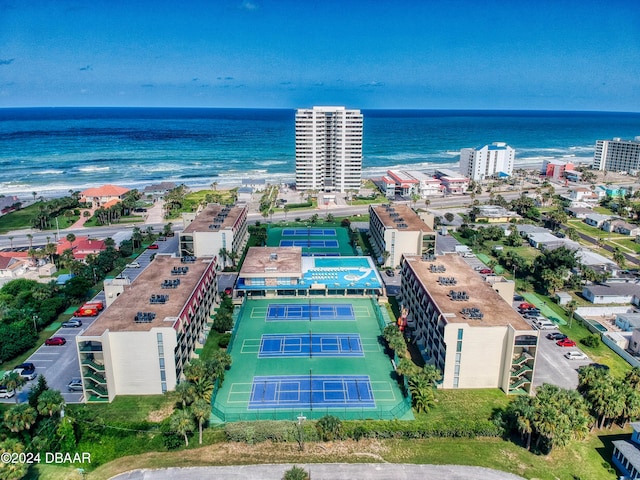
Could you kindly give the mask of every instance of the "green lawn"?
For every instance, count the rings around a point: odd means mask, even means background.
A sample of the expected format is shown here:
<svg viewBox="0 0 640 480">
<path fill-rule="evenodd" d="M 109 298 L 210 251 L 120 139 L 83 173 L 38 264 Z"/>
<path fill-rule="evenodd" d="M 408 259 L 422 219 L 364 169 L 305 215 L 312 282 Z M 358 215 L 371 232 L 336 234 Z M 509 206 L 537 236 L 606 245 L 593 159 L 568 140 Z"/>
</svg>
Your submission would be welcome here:
<svg viewBox="0 0 640 480">
<path fill-rule="evenodd" d="M 28 228 L 32 226 L 32 221 L 35 217 L 42 202 L 38 202 L 25 208 L 0 216 L 0 234 L 3 234 L 13 230 Z"/>
<path fill-rule="evenodd" d="M 622 239 L 617 239 L 610 242 L 614 247 L 618 245 L 622 247 L 625 247 L 633 251 L 637 254 L 640 254 L 640 243 L 636 243 L 633 239 L 629 238 Z M 625 248 L 621 248 L 622 251 L 625 251 Z"/>
</svg>

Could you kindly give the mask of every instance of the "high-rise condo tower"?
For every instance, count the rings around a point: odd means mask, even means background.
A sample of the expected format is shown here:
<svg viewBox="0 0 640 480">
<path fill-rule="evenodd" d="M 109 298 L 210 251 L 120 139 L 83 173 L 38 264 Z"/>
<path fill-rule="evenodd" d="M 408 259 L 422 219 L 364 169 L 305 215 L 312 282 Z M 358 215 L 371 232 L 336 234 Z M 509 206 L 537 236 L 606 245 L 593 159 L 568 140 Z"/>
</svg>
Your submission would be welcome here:
<svg viewBox="0 0 640 480">
<path fill-rule="evenodd" d="M 314 190 L 326 192 L 345 192 L 349 190 L 359 190 L 361 181 L 362 159 L 363 116 L 359 110 L 349 110 L 342 107 L 317 106 L 310 109 L 298 109 L 296 113 L 296 189 L 301 190 Z"/>
</svg>

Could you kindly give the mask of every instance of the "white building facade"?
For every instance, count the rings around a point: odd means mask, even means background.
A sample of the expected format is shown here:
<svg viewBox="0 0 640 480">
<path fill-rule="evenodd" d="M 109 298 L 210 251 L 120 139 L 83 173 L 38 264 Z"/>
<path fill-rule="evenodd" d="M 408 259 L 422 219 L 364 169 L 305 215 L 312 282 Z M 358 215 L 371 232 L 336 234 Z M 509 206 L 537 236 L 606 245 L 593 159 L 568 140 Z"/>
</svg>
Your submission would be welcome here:
<svg viewBox="0 0 640 480">
<path fill-rule="evenodd" d="M 631 173 L 637 172 L 640 168 L 640 136 L 636 136 L 634 140 L 623 140 L 620 138 L 615 138 L 611 140 L 597 140 L 595 147 L 593 169 L 617 172 L 625 171 Z"/>
<path fill-rule="evenodd" d="M 296 189 L 301 190 L 315 190 L 327 192 L 345 192 L 349 190 L 359 190 L 361 182 L 362 158 L 363 116 L 359 110 L 349 110 L 344 107 L 317 106 L 310 109 L 299 109 L 296 113 Z"/>
<path fill-rule="evenodd" d="M 502 173 L 512 175 L 515 156 L 515 150 L 503 142 L 493 142 L 495 143 L 476 148 L 465 148 L 460 151 L 460 172 L 464 175 L 475 181 L 482 181 L 486 178 L 498 173 Z"/>
</svg>

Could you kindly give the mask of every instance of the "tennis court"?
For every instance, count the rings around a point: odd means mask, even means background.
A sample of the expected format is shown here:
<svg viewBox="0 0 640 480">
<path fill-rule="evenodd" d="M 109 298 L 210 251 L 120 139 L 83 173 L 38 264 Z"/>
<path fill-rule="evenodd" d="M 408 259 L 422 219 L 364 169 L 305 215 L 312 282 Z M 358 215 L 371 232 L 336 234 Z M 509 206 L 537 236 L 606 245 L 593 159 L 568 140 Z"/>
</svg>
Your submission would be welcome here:
<svg viewBox="0 0 640 480">
<path fill-rule="evenodd" d="M 344 419 L 368 418 L 387 419 L 412 419 L 410 401 L 404 396 L 393 374 L 393 366 L 381 338 L 385 321 L 374 298 L 350 297 L 328 297 L 304 298 L 287 297 L 283 298 L 247 298 L 236 313 L 237 318 L 228 352 L 232 358 L 232 366 L 225 373 L 223 384 L 216 387 L 212 408 L 212 422 L 247 421 L 260 419 L 283 420 L 294 420 L 302 413 L 309 418 L 319 418 L 325 415 L 334 415 Z"/>
<path fill-rule="evenodd" d="M 351 256 L 356 254 L 354 247 L 350 241 L 348 229 L 343 227 L 327 228 L 318 227 L 308 228 L 296 228 L 268 227 L 266 245 L 273 247 L 279 246 L 284 247 L 290 247 L 294 246 L 302 248 L 304 256 L 324 256 L 328 254 L 346 256 Z"/>
<path fill-rule="evenodd" d="M 260 340 L 258 356 L 262 358 L 273 357 L 310 357 L 316 356 L 345 357 L 360 357 L 364 356 L 363 346 L 359 335 L 341 334 L 315 334 L 311 332 L 307 334 L 264 334 Z"/>
<path fill-rule="evenodd" d="M 332 236 L 336 236 L 337 234 L 336 229 L 309 228 L 286 228 L 282 230 L 282 236 Z"/>
<path fill-rule="evenodd" d="M 311 321 L 333 320 L 336 321 L 355 321 L 354 307 L 350 304 L 309 304 L 269 304 L 266 311 L 266 321 L 300 320 Z M 256 313 L 261 314 L 261 311 L 256 312 L 252 310 L 252 316 Z"/>
<path fill-rule="evenodd" d="M 315 407 L 366 408 L 375 408 L 375 402 L 369 377 L 354 375 L 323 375 L 318 376 L 310 374 L 301 376 L 258 376 L 253 379 L 248 409 L 261 409 L 267 406 L 271 408 L 311 408 Z"/>
</svg>

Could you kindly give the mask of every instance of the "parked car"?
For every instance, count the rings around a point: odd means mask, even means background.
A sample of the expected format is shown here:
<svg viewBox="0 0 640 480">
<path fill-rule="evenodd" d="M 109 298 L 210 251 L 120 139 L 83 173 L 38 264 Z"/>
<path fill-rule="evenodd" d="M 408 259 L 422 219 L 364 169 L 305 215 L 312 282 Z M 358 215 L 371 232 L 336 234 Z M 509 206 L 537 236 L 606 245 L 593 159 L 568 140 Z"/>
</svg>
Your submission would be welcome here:
<svg viewBox="0 0 640 480">
<path fill-rule="evenodd" d="M 62 327 L 65 328 L 77 328 L 82 326 L 83 324 L 81 320 L 77 319 L 72 319 L 62 323 Z"/>
<path fill-rule="evenodd" d="M 36 378 L 37 374 L 35 371 L 35 366 L 31 363 L 25 364 L 20 365 L 13 369 L 13 372 L 17 373 L 26 380 L 32 380 Z"/>
<path fill-rule="evenodd" d="M 8 390 L 6 386 L 2 385 L 0 385 L 0 398 L 10 398 L 14 396 L 15 394 L 15 390 Z"/>
<path fill-rule="evenodd" d="M 387 270 L 386 269 L 385 274 L 390 277 L 394 277 L 395 276 L 395 272 L 392 270 Z"/>
<path fill-rule="evenodd" d="M 140 268 L 140 263 L 136 261 L 126 264 L 126 268 Z"/>
<path fill-rule="evenodd" d="M 535 313 L 532 313 L 528 311 L 524 311 L 527 313 L 523 313 L 523 317 L 527 319 L 531 319 L 532 320 L 537 319 L 539 318 L 539 314 Z"/>
<path fill-rule="evenodd" d="M 151 249 L 159 249 L 159 247 L 156 243 L 150 245 L 146 248 Z"/>
<path fill-rule="evenodd" d="M 233 293 L 233 289 L 234 288 L 229 287 L 225 288 L 224 293 L 227 295 L 231 295 Z"/>
<path fill-rule="evenodd" d="M 53 337 L 48 338 L 50 339 L 45 340 L 45 345 L 54 346 L 58 346 L 65 345 L 67 340 L 63 337 L 55 336 Z"/>
<path fill-rule="evenodd" d="M 68 383 L 67 387 L 69 392 L 76 391 L 83 391 L 82 379 L 78 378 L 74 378 Z"/>
<path fill-rule="evenodd" d="M 487 275 L 492 274 L 494 273 L 492 269 L 484 268 L 479 271 L 480 274 L 485 274 Z"/>
<path fill-rule="evenodd" d="M 576 342 L 568 338 L 566 338 L 556 342 L 557 345 L 563 347 L 574 347 L 576 346 Z"/>
<path fill-rule="evenodd" d="M 156 239 L 159 241 L 166 241 L 166 237 L 164 236 L 160 236 Z"/>
<path fill-rule="evenodd" d="M 536 308 L 535 305 L 525 302 L 524 302 L 519 305 L 519 309 L 529 309 Z"/>
<path fill-rule="evenodd" d="M 544 318 L 543 316 L 532 321 L 533 326 L 539 330 L 548 330 L 557 328 L 556 324 L 549 320 Z"/>
<path fill-rule="evenodd" d="M 513 297 L 513 301 L 519 301 L 521 302 L 525 300 L 525 298 L 523 296 L 519 295 L 514 295 Z"/>
<path fill-rule="evenodd" d="M 579 351 L 570 351 L 564 354 L 565 357 L 570 360 L 584 360 L 588 359 L 587 355 Z"/>
<path fill-rule="evenodd" d="M 559 332 L 554 332 L 547 334 L 546 338 L 550 340 L 554 340 L 558 341 L 559 340 L 563 340 L 567 338 L 568 337 L 564 334 Z"/>
</svg>

